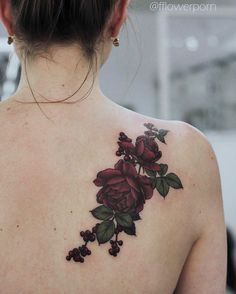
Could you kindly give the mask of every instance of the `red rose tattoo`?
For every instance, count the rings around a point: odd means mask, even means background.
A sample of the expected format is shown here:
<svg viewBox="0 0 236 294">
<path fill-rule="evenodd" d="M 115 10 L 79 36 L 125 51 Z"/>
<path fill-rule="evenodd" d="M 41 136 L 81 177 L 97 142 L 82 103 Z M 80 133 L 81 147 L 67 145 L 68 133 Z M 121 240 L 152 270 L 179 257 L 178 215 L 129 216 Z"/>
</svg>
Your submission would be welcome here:
<svg viewBox="0 0 236 294">
<path fill-rule="evenodd" d="M 176 174 L 172 173 L 168 173 L 168 164 L 158 163 L 162 156 L 162 152 L 159 149 L 158 141 L 162 143 L 166 144 L 165 138 L 169 131 L 157 128 L 151 123 L 143 124 L 147 129 L 144 134 L 136 138 L 135 143 L 123 132 L 121 132 L 117 143 L 119 147 L 115 155 L 123 158 L 114 164 L 114 168 L 108 168 L 98 172 L 96 179 L 93 181 L 96 186 L 101 187 L 96 196 L 97 203 L 101 205 L 90 211 L 93 217 L 101 221 L 90 230 L 81 231 L 80 235 L 83 239 L 85 243 L 81 246 L 70 250 L 66 258 L 69 262 L 72 258 L 76 262 L 83 263 L 86 256 L 91 255 L 91 251 L 87 246 L 88 243 L 97 240 L 98 244 L 103 244 L 109 241 L 111 246 L 108 251 L 110 255 L 115 256 L 120 252 L 120 248 L 123 244 L 123 240 L 118 240 L 119 234 L 124 233 L 131 236 L 136 236 L 136 227 L 135 222 L 141 219 L 139 213 L 144 209 L 145 201 L 152 198 L 155 188 L 164 199 L 169 192 L 170 188 L 179 189 L 183 188 L 182 182 Z"/>
<path fill-rule="evenodd" d="M 143 136 L 139 136 L 136 140 L 136 144 L 135 153 L 137 157 L 139 164 L 144 168 L 148 170 L 156 171 L 160 171 L 160 166 L 156 162 L 160 159 L 162 155 L 162 151 L 159 151 L 159 147 L 155 140 L 155 137 L 148 136 L 141 135 Z"/>
<path fill-rule="evenodd" d="M 143 210 L 144 204 L 146 199 L 150 199 L 153 195 L 152 182 L 147 176 L 138 175 L 137 171 L 133 164 L 128 161 L 120 160 L 115 164 L 115 169 L 107 169 L 98 173 L 97 177 L 94 181 L 95 185 L 104 187 L 98 192 L 97 197 L 97 202 L 104 205 L 109 208 L 110 208 L 116 212 L 139 212 Z"/>
</svg>

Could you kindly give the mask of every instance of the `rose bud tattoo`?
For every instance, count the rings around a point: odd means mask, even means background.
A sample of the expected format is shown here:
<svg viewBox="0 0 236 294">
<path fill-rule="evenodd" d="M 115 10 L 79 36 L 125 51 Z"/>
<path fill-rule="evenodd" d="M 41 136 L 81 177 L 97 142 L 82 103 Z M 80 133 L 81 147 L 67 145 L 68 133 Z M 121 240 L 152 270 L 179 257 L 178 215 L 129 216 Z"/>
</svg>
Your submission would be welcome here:
<svg viewBox="0 0 236 294">
<path fill-rule="evenodd" d="M 97 173 L 97 178 L 92 182 L 101 189 L 97 192 L 96 199 L 99 206 L 90 211 L 93 217 L 100 221 L 93 226 L 91 230 L 80 231 L 80 235 L 84 242 L 84 244 L 69 251 L 66 258 L 69 262 L 72 258 L 76 262 L 83 263 L 86 256 L 91 255 L 91 251 L 87 246 L 88 243 L 97 241 L 99 245 L 110 242 L 110 247 L 107 252 L 114 257 L 120 253 L 123 242 L 119 236 L 121 233 L 136 237 L 136 221 L 141 220 L 140 213 L 144 208 L 146 201 L 152 198 L 154 189 L 165 199 L 171 188 L 178 189 L 183 189 L 182 183 L 178 176 L 174 173 L 168 173 L 168 165 L 159 162 L 162 156 L 162 153 L 159 148 L 158 142 L 166 144 L 165 138 L 169 131 L 161 129 L 157 129 L 152 123 L 145 123 L 146 130 L 143 135 L 137 137 L 135 143 L 123 132 L 119 133 L 118 145 L 118 149 L 115 156 L 122 157 L 115 163 L 114 168 L 108 168 Z"/>
</svg>

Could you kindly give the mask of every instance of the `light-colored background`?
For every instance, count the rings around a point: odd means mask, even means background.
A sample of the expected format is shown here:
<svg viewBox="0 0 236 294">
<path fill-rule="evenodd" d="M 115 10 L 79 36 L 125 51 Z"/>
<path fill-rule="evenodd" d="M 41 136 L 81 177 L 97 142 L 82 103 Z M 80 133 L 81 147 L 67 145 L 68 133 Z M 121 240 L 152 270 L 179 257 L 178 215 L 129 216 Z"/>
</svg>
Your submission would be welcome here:
<svg viewBox="0 0 236 294">
<path fill-rule="evenodd" d="M 104 93 L 118 103 L 141 113 L 154 117 L 169 119 L 183 120 L 197 127 L 207 135 L 215 150 L 218 160 L 221 174 L 225 215 L 226 223 L 236 237 L 236 190 L 235 186 L 236 148 L 236 1 L 217 0 L 213 1 L 166 1 L 161 3 L 184 4 L 202 4 L 211 3 L 216 5 L 216 9 L 206 9 L 199 12 L 184 11 L 180 9 L 159 10 L 151 11 L 150 4 L 155 1 L 132 1 L 129 14 L 132 22 L 128 21 L 120 37 L 120 48 L 113 50 L 111 58 L 102 70 L 101 81 Z M 18 62 L 14 55 L 8 61 L 9 47 L 6 43 L 6 35 L 0 26 L 0 97 L 5 100 L 14 90 L 18 76 Z"/>
</svg>

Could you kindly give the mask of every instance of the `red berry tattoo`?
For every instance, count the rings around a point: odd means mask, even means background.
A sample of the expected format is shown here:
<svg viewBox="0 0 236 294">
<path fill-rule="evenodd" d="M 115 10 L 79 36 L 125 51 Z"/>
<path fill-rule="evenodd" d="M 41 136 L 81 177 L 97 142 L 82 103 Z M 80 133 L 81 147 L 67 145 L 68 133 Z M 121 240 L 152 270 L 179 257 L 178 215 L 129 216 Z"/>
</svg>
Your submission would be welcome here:
<svg viewBox="0 0 236 294">
<path fill-rule="evenodd" d="M 94 226 L 91 230 L 81 231 L 80 235 L 83 239 L 85 243 L 81 246 L 70 251 L 66 258 L 69 262 L 72 258 L 76 262 L 84 263 L 84 257 L 92 254 L 87 245 L 88 243 L 97 240 L 98 244 L 103 244 L 109 241 L 111 246 L 108 251 L 110 255 L 115 256 L 120 252 L 120 248 L 123 244 L 123 240 L 119 240 L 119 236 L 122 232 L 129 235 L 136 235 L 136 231 L 135 222 L 141 219 L 139 214 L 144 208 L 146 200 L 151 199 L 155 188 L 164 199 L 167 195 L 170 188 L 179 189 L 183 188 L 181 181 L 177 175 L 173 173 L 168 173 L 168 164 L 157 163 L 162 158 L 162 153 L 159 149 L 158 140 L 162 143 L 166 144 L 165 138 L 169 131 L 161 129 L 157 129 L 152 123 L 145 123 L 144 125 L 147 129 L 143 135 L 137 137 L 135 143 L 125 133 L 121 132 L 117 143 L 119 147 L 115 155 L 122 158 L 111 168 L 98 172 L 96 179 L 93 181 L 96 186 L 101 187 L 96 196 L 96 200 L 101 205 L 90 211 L 93 217 L 101 221 Z"/>
</svg>

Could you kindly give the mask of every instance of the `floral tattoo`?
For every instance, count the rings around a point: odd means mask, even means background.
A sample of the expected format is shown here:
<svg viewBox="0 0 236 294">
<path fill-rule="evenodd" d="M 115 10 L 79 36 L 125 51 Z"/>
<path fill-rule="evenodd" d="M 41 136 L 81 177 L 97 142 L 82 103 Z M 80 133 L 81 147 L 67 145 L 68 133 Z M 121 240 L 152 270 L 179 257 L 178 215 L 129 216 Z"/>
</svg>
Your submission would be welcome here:
<svg viewBox="0 0 236 294">
<path fill-rule="evenodd" d="M 169 131 L 161 129 L 157 129 L 152 123 L 145 123 L 144 125 L 147 129 L 143 135 L 137 137 L 134 145 L 131 139 L 123 132 L 120 133 L 118 144 L 119 147 L 115 155 L 122 158 L 111 168 L 98 172 L 96 179 L 93 181 L 96 186 L 100 188 L 96 196 L 96 200 L 101 205 L 90 211 L 93 217 L 101 221 L 94 226 L 91 231 L 89 230 L 81 231 L 79 235 L 83 238 L 84 244 L 69 251 L 66 258 L 69 262 L 72 258 L 76 262 L 84 263 L 84 256 L 91 255 L 91 251 L 87 246 L 88 243 L 97 240 L 98 244 L 103 244 L 109 241 L 111 246 L 108 251 L 110 255 L 117 256 L 123 243 L 118 237 L 122 232 L 131 236 L 136 236 L 136 230 L 135 221 L 141 220 L 140 213 L 144 208 L 145 201 L 153 197 L 153 192 L 155 188 L 164 199 L 169 192 L 170 187 L 176 189 L 183 189 L 182 182 L 176 174 L 172 173 L 168 173 L 168 164 L 156 163 L 162 158 L 162 153 L 159 149 L 157 141 L 166 144 L 165 138 Z"/>
</svg>

